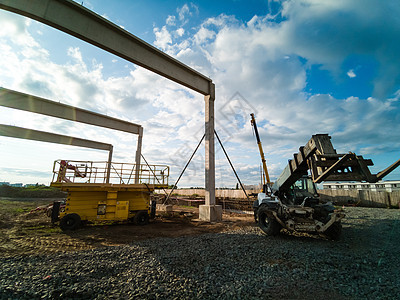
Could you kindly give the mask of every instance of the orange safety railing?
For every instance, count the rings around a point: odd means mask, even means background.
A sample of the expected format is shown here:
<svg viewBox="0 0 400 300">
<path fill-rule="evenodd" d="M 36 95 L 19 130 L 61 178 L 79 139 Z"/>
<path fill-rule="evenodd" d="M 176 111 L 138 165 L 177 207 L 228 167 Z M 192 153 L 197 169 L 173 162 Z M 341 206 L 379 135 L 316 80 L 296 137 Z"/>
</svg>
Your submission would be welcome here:
<svg viewBox="0 0 400 300">
<path fill-rule="evenodd" d="M 168 185 L 169 167 L 164 165 L 139 165 L 138 170 L 136 169 L 137 165 L 133 163 L 117 163 L 113 162 L 109 168 L 108 162 L 104 161 L 99 162 L 87 161 L 55 160 L 53 167 L 53 183 L 96 183 L 103 184 L 107 183 L 120 184 L 134 184 L 136 175 L 138 175 L 138 183 L 143 184 Z M 108 169 L 111 175 L 107 178 Z"/>
</svg>

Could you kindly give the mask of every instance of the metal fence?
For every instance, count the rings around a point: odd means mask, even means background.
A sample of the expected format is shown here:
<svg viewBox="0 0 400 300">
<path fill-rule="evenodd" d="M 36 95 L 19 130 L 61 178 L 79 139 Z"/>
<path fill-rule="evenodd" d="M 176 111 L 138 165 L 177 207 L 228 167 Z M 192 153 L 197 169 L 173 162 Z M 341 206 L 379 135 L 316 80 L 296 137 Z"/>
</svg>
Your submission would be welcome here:
<svg viewBox="0 0 400 300">
<path fill-rule="evenodd" d="M 317 190 L 320 195 L 322 201 L 330 201 L 337 205 L 352 205 L 364 207 L 395 207 L 400 208 L 400 191 L 387 192 L 385 191 L 379 191 L 359 190 L 353 189 L 347 190 L 341 189 L 337 190 L 327 189 L 322 190 Z"/>
</svg>

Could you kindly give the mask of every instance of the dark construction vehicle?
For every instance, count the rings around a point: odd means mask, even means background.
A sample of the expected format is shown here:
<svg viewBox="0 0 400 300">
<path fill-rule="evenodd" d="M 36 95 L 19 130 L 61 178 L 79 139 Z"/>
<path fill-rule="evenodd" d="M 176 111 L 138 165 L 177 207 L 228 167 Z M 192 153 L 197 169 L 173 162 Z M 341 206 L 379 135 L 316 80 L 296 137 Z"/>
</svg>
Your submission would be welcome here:
<svg viewBox="0 0 400 300">
<path fill-rule="evenodd" d="M 340 210 L 336 210 L 334 206 L 330 203 L 321 203 L 313 181 L 308 176 L 304 176 L 299 179 L 286 191 L 281 191 L 274 194 L 270 192 L 266 193 L 259 193 L 257 199 L 253 205 L 256 222 L 258 222 L 259 227 L 268 235 L 277 235 L 282 228 L 292 231 L 316 233 L 320 233 L 332 239 L 338 239 L 341 233 L 341 219 L 345 216 Z"/>
<path fill-rule="evenodd" d="M 315 184 L 325 181 L 358 181 L 377 182 L 396 168 L 400 163 L 400 159 L 384 170 L 372 175 L 368 167 L 373 165 L 372 161 L 352 153 L 342 154 L 337 154 L 330 140 L 330 136 L 326 134 L 313 135 L 306 145 L 299 148 L 299 152 L 295 154 L 274 184 L 270 182 L 259 135 L 253 113 L 251 115 L 253 125 L 263 164 L 264 176 L 263 192 L 258 194 L 257 200 L 253 203 L 254 217 L 260 228 L 268 235 L 278 235 L 282 228 L 293 231 L 321 234 L 332 239 L 338 239 L 342 228 L 341 221 L 345 216 L 341 209 L 336 209 L 330 202 L 322 203 L 316 189 Z"/>
</svg>

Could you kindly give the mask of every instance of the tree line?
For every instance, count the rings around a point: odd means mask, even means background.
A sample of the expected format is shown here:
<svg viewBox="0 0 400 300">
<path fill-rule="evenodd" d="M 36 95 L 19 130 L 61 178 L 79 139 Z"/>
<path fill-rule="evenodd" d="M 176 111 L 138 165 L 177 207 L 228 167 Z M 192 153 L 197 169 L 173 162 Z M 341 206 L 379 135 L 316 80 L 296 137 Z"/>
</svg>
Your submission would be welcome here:
<svg viewBox="0 0 400 300">
<path fill-rule="evenodd" d="M 66 193 L 59 190 L 59 189 L 42 185 L 39 185 L 27 187 L 17 187 L 6 185 L 0 185 L 0 197 L 19 198 L 66 198 Z"/>
</svg>

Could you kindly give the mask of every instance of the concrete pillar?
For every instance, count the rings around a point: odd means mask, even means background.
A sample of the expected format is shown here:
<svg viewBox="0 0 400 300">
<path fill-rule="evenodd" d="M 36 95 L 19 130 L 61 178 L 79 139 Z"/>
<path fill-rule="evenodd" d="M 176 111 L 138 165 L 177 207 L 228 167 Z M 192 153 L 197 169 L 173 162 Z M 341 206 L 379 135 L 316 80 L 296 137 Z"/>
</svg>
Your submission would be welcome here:
<svg viewBox="0 0 400 300">
<path fill-rule="evenodd" d="M 135 169 L 135 184 L 139 184 L 139 178 L 140 172 L 139 174 L 140 169 L 141 155 L 142 142 L 143 132 L 143 127 L 140 127 L 138 136 L 137 147 L 135 163 L 136 164 Z"/>
<path fill-rule="evenodd" d="M 108 160 L 107 167 L 106 182 L 107 184 L 110 183 L 110 177 L 112 161 L 113 150 L 113 146 L 111 146 L 109 151 L 109 155 Z"/>
<path fill-rule="evenodd" d="M 220 205 L 216 205 L 215 196 L 215 154 L 214 131 L 214 112 L 215 90 L 215 86 L 211 82 L 210 87 L 210 94 L 205 96 L 205 205 L 199 206 L 199 218 L 202 220 L 211 222 L 220 221 L 222 218 L 222 208 Z"/>
</svg>

